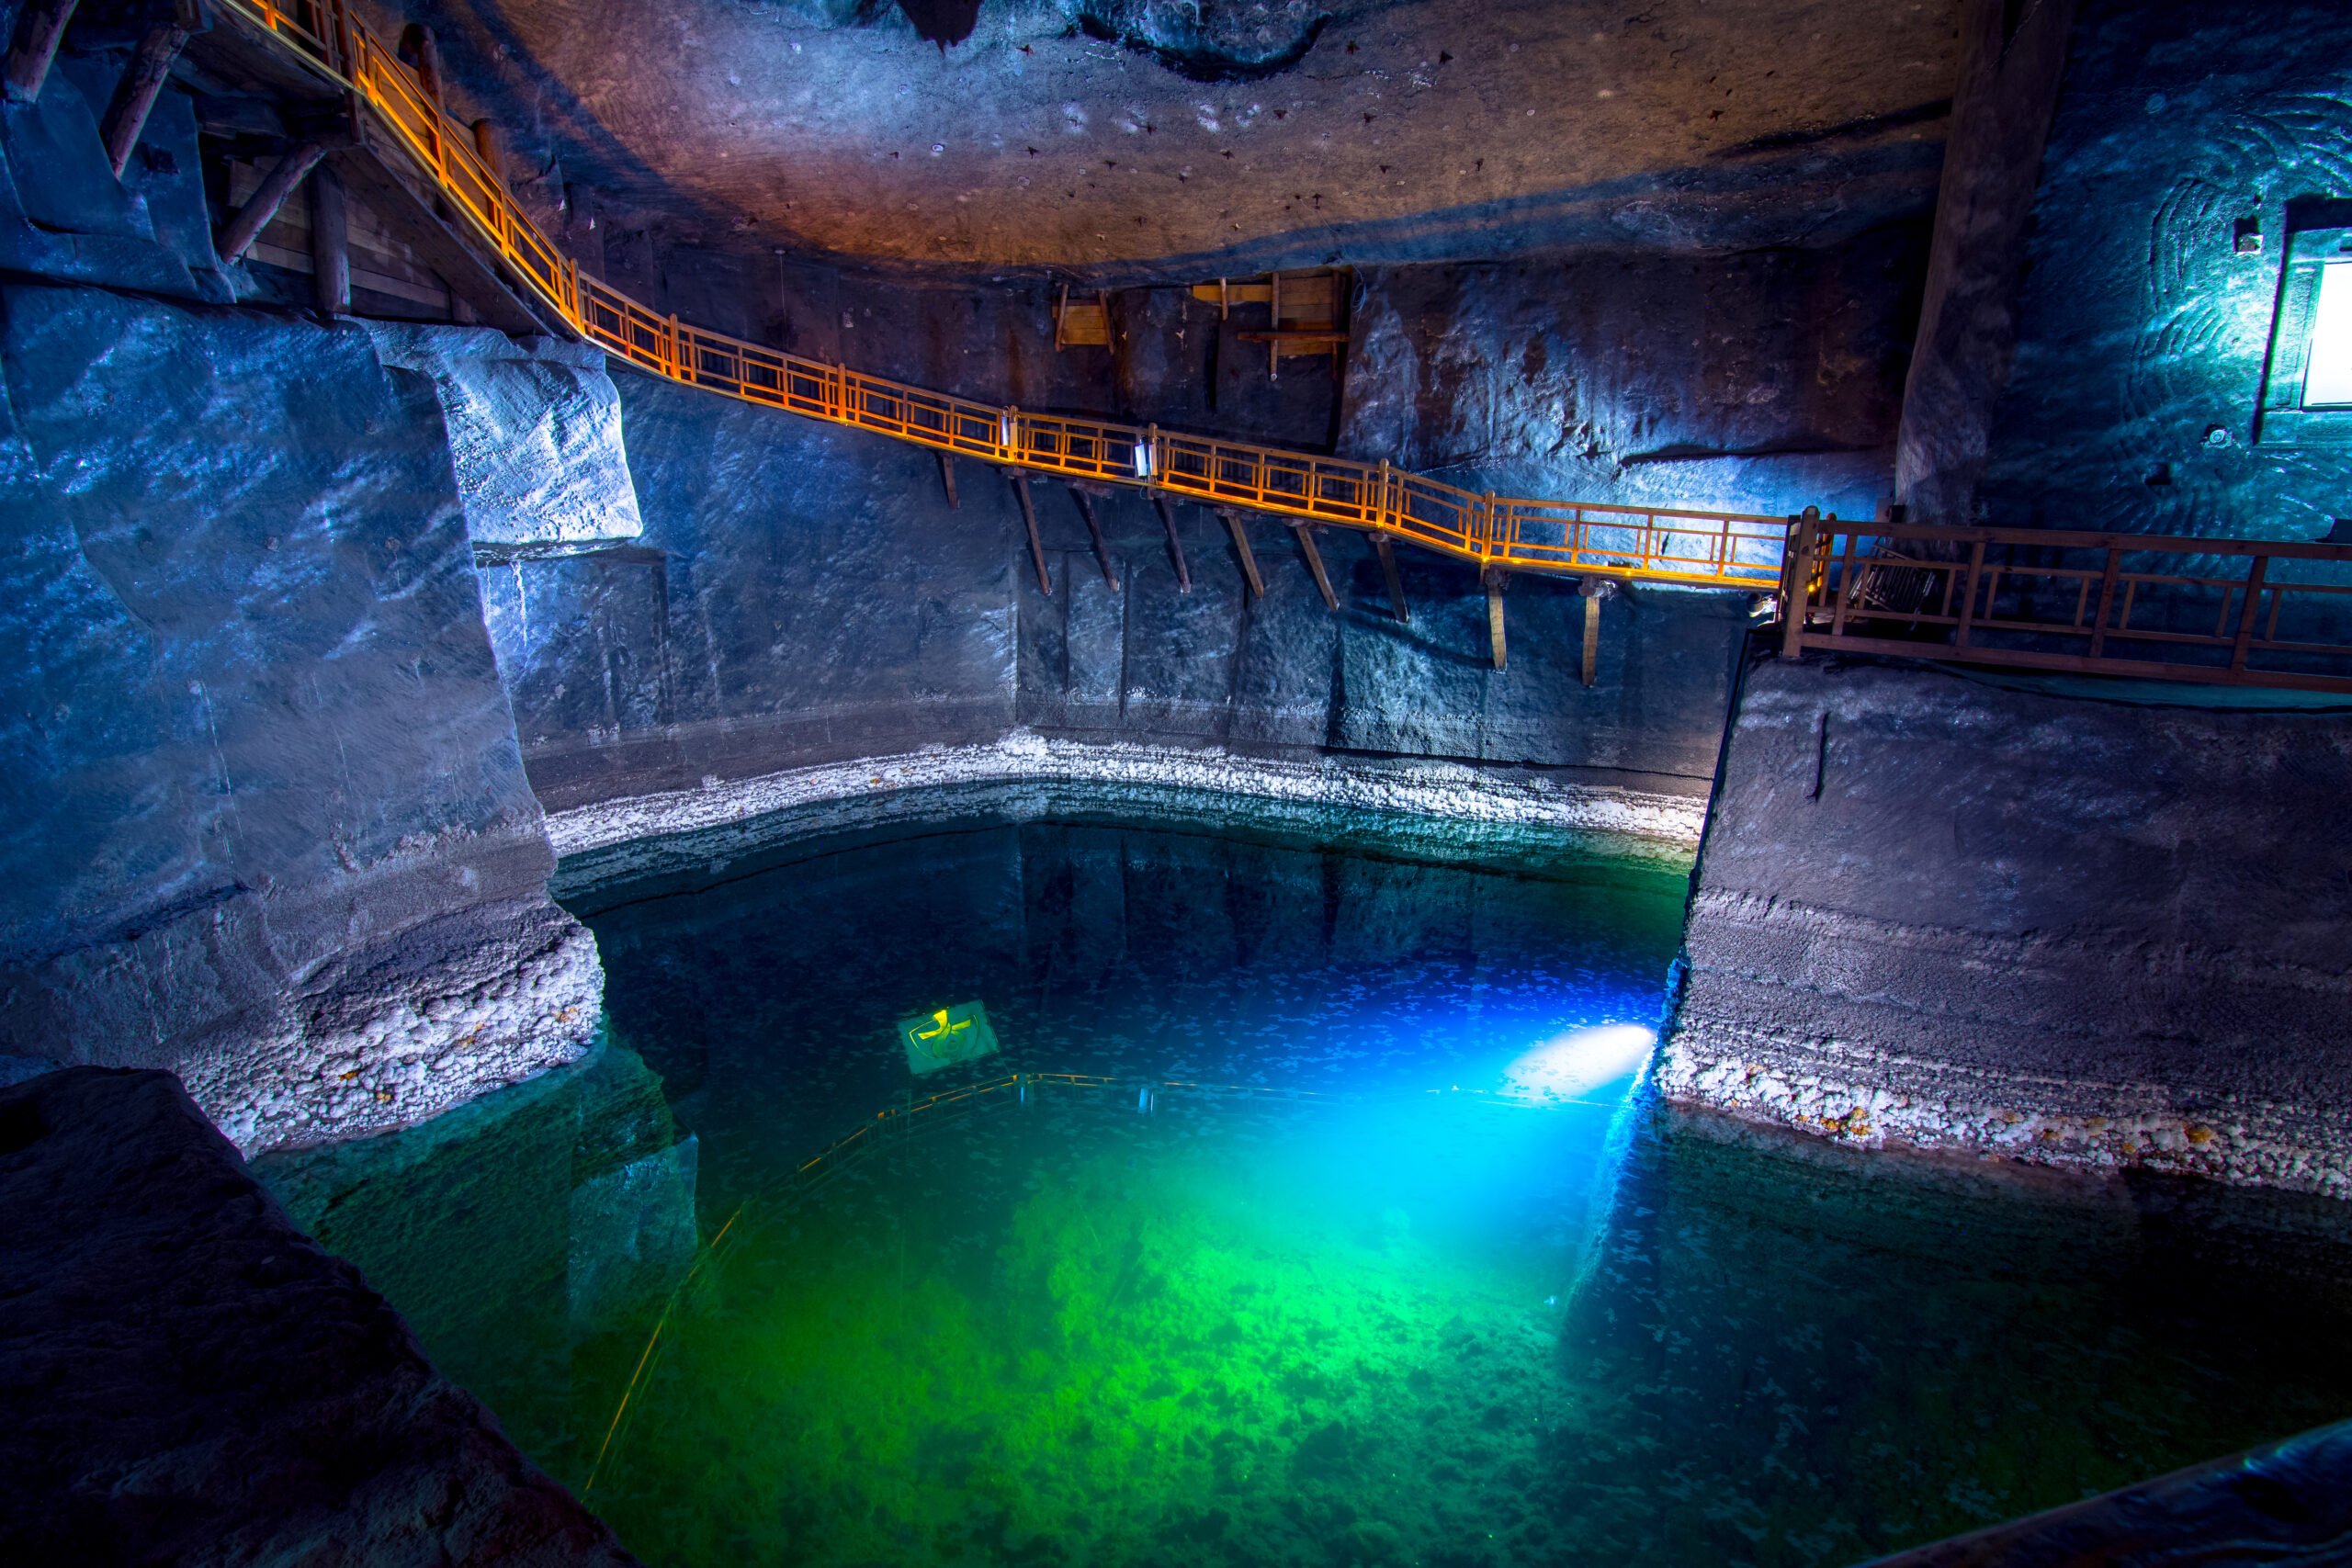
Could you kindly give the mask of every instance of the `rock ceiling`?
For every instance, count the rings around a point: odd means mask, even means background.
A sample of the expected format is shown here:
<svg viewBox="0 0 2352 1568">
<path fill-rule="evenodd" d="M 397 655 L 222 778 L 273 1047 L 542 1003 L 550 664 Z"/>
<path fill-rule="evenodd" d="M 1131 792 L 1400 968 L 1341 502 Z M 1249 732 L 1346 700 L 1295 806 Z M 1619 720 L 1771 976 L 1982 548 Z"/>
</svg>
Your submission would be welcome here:
<svg viewBox="0 0 2352 1568">
<path fill-rule="evenodd" d="M 1410 0 L 1329 10 L 1315 0 L 1238 5 L 1199 0 L 436 0 L 431 9 L 454 82 L 515 130 L 516 150 L 545 182 L 594 189 L 609 211 L 639 213 L 712 241 L 964 268 L 1170 265 L 1239 272 L 1258 265 L 1500 255 L 1568 244 L 1716 247 L 1823 241 L 1930 203 L 1956 62 L 1955 0 Z"/>
</svg>

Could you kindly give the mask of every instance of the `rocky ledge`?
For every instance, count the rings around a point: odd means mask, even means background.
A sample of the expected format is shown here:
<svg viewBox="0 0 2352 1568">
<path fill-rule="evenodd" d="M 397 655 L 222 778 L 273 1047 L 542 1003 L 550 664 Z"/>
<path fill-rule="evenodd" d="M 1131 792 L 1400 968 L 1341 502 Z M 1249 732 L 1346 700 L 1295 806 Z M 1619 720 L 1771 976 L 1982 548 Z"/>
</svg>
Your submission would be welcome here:
<svg viewBox="0 0 2352 1568">
<path fill-rule="evenodd" d="M 357 1274 L 300 1234 L 168 1073 L 75 1067 L 0 1090 L 0 1561 L 20 1563 L 366 1562 L 376 1568 L 497 1563 L 505 1568 L 621 1568 L 634 1562 L 605 1527 L 510 1444 L 487 1409 L 433 1369 L 398 1314 Z"/>
</svg>

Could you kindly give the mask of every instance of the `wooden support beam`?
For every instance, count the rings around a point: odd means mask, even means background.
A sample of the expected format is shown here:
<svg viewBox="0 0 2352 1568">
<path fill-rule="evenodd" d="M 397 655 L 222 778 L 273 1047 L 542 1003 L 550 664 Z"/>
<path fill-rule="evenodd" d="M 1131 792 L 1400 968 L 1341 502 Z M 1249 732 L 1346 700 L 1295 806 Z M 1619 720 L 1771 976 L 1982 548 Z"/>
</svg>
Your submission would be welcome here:
<svg viewBox="0 0 2352 1568">
<path fill-rule="evenodd" d="M 1409 614 L 1391 542 L 1385 535 L 1376 534 L 1373 537 L 1374 547 L 1380 563 L 1395 616 L 1400 625 L 1409 625 Z"/>
<path fill-rule="evenodd" d="M 1503 598 L 1507 573 L 1489 566 L 1483 574 L 1487 600 L 1488 624 L 1493 668 L 1499 672 L 1507 669 L 1507 653 Z"/>
<path fill-rule="evenodd" d="M 1311 525 L 1299 524 L 1292 525 L 1319 592 L 1329 610 L 1336 612 L 1340 607 L 1315 537 L 1315 527 Z"/>
<path fill-rule="evenodd" d="M 560 333 L 563 325 L 552 310 L 538 309 L 503 279 L 484 251 L 435 214 L 432 198 L 414 183 L 410 158 L 389 148 L 379 152 L 373 143 L 390 139 L 389 130 L 368 130 L 362 125 L 349 147 L 329 152 L 329 164 L 343 179 L 352 201 L 361 203 L 391 237 L 411 251 L 416 263 L 439 276 L 453 292 L 464 298 L 483 322 L 516 335 Z"/>
<path fill-rule="evenodd" d="M 1009 476 L 1025 524 L 1028 540 L 1041 592 L 1050 597 L 1052 587 L 1034 509 L 1034 503 L 1025 477 L 1016 472 Z"/>
<path fill-rule="evenodd" d="M 102 129 L 102 140 L 114 175 L 121 176 L 173 64 L 193 34 L 192 18 L 176 13 L 173 20 L 151 27 L 141 39 L 110 103 Z"/>
<path fill-rule="evenodd" d="M 435 32 L 429 26 L 412 22 L 402 31 L 398 53 L 414 68 L 424 95 L 438 109 L 444 99 L 444 78 Z"/>
<path fill-rule="evenodd" d="M 484 167 L 503 188 L 509 184 L 503 133 L 494 120 L 486 118 L 475 119 L 471 127 L 476 152 Z"/>
<path fill-rule="evenodd" d="M 331 316 L 349 315 L 352 308 L 346 200 L 343 184 L 332 168 L 321 167 L 314 171 L 310 179 L 311 214 L 310 236 L 315 302 L 320 310 Z"/>
<path fill-rule="evenodd" d="M 952 511 L 960 509 L 953 456 L 945 451 L 936 452 L 937 460 L 948 509 Z"/>
<path fill-rule="evenodd" d="M 17 18 L 5 69 L 5 96 L 9 102 L 29 102 L 37 99 L 76 5 L 76 0 L 28 0 Z"/>
<path fill-rule="evenodd" d="M 1581 678 L 1583 686 L 1589 689 L 1595 685 L 1599 643 L 1601 584 L 1596 580 L 1587 579 L 1581 588 L 1584 602 L 1581 656 Z"/>
<path fill-rule="evenodd" d="M 1121 585 L 1091 499 L 1083 490 L 1072 484 L 1068 489 L 1086 525 L 1105 583 L 1115 592 Z"/>
<path fill-rule="evenodd" d="M 1163 491 L 1153 491 L 1153 499 L 1166 530 L 1171 560 L 1175 569 L 1181 592 L 1189 593 L 1192 588 L 1188 567 L 1177 529 L 1172 502 Z"/>
<path fill-rule="evenodd" d="M 1218 514 L 1225 522 L 1235 545 L 1251 598 L 1263 597 L 1264 585 L 1248 539 L 1240 511 L 1229 508 L 1217 508 Z"/>
<path fill-rule="evenodd" d="M 283 205 L 323 157 L 326 149 L 318 141 L 304 141 L 284 154 L 246 203 L 221 231 L 217 240 L 216 251 L 223 264 L 239 261 Z"/>
</svg>

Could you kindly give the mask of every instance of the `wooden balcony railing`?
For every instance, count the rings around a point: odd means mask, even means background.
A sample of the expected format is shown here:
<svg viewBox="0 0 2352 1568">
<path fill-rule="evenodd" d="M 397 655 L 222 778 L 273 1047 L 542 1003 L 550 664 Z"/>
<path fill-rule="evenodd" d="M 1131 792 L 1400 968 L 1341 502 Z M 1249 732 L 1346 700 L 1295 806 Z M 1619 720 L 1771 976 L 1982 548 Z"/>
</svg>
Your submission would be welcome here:
<svg viewBox="0 0 2352 1568">
<path fill-rule="evenodd" d="M 1806 518 L 1794 527 L 1782 595 L 1781 649 L 1790 658 L 1808 649 L 1892 653 L 1993 666 L 2352 694 L 2352 546 L 2018 529 L 1920 527 Z"/>
<path fill-rule="evenodd" d="M 645 371 L 690 386 L 1022 470 L 1166 491 L 1208 502 L 1385 534 L 1484 566 L 1770 592 L 1780 581 L 1786 519 L 1748 513 L 1601 505 L 1484 495 L 1374 463 L 1306 454 L 1100 420 L 1025 412 L 872 377 L 685 324 L 580 271 L 540 231 L 478 153 L 471 134 L 434 102 L 413 71 L 339 0 L 220 0 L 224 9 L 274 38 L 328 80 L 347 89 L 520 286 L 579 335 Z"/>
</svg>

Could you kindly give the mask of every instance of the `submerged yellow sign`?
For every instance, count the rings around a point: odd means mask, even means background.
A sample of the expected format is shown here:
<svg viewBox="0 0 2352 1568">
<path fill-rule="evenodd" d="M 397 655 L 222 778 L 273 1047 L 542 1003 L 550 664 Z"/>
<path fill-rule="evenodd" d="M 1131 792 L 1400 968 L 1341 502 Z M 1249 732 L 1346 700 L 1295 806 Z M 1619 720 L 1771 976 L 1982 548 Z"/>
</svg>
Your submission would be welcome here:
<svg viewBox="0 0 2352 1568">
<path fill-rule="evenodd" d="M 899 1029 L 911 1071 L 920 1076 L 956 1063 L 993 1055 L 999 1046 L 981 1001 L 972 1001 L 901 1021 Z"/>
</svg>

